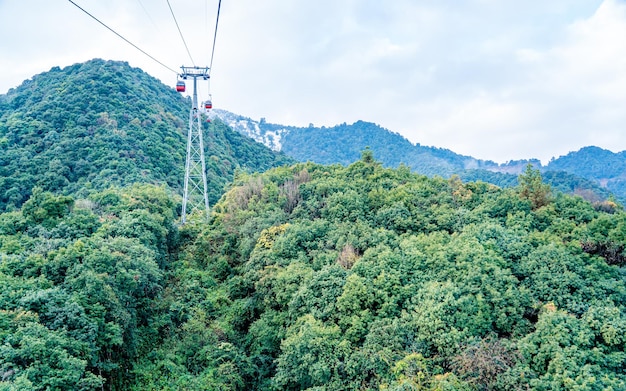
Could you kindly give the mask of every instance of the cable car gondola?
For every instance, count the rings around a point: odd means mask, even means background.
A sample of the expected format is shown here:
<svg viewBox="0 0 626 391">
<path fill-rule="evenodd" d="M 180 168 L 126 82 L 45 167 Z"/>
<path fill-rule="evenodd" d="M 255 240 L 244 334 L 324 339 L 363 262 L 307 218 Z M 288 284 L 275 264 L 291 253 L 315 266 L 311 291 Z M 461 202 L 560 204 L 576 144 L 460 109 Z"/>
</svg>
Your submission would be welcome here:
<svg viewBox="0 0 626 391">
<path fill-rule="evenodd" d="M 179 92 L 185 92 L 186 88 L 184 81 L 180 80 L 176 82 L 176 91 Z"/>
<path fill-rule="evenodd" d="M 208 99 L 208 100 L 204 102 L 204 108 L 208 110 L 208 109 L 212 109 L 212 103 L 211 99 Z"/>
</svg>

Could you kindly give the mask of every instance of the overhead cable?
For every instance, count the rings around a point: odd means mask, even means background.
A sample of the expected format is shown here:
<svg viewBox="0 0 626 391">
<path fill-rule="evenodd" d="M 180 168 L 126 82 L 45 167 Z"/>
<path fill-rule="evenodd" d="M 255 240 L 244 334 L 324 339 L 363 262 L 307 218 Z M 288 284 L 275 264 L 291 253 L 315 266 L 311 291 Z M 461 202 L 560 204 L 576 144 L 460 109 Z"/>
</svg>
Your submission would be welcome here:
<svg viewBox="0 0 626 391">
<path fill-rule="evenodd" d="M 67 0 L 72 4 L 96 21 L 123 40 L 141 52 L 148 57 L 173 73 L 178 74 L 178 72 L 169 67 L 152 56 L 128 40 L 101 21 L 97 18 L 71 0 Z"/>
<path fill-rule="evenodd" d="M 169 1 L 170 0 L 167 0 L 167 3 L 177 28 L 186 50 L 192 63 L 194 67 L 196 66 L 185 40 L 174 13 Z"/>
<path fill-rule="evenodd" d="M 159 28 L 151 16 L 148 12 L 141 0 L 137 0 L 139 3 L 144 12 L 156 29 L 158 32 Z"/>
<path fill-rule="evenodd" d="M 218 5 L 218 7 L 216 21 L 214 36 L 213 44 L 212 49 L 210 62 L 209 69 L 209 76 L 212 70 L 212 66 L 214 55 L 215 46 L 217 33 L 218 26 L 220 13 L 221 4 L 221 0 L 219 0 Z"/>
</svg>

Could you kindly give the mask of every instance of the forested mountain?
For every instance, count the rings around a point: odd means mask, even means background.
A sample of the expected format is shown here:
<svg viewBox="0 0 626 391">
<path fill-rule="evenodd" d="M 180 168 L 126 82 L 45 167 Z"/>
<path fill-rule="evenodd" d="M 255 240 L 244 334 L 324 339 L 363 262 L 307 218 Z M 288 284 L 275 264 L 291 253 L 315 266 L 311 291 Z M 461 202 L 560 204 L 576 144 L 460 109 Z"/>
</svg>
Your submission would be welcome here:
<svg viewBox="0 0 626 391">
<path fill-rule="evenodd" d="M 484 183 L 462 183 L 457 177 L 428 179 L 405 168 L 385 169 L 367 150 L 359 161 L 348 166 L 306 163 L 273 169 L 263 174 L 239 174 L 230 190 L 215 204 L 210 223 L 175 226 L 175 204 L 164 188 L 145 185 L 93 193 L 84 201 L 36 190 L 20 210 L 0 215 L 0 389 L 7 390 L 435 390 L 618 390 L 626 389 L 626 297 L 625 264 L 626 212 L 609 201 L 595 207 L 579 197 L 550 193 L 539 172 L 528 167 L 516 188 L 503 189 Z"/>
<path fill-rule="evenodd" d="M 594 180 L 612 192 L 621 197 L 626 197 L 626 151 L 616 153 L 596 147 L 586 147 L 579 150 L 560 157 L 549 162 L 547 166 L 547 170 L 554 170 L 563 171 Z"/>
<path fill-rule="evenodd" d="M 316 127 L 312 125 L 304 128 L 280 125 L 269 123 L 263 119 L 257 121 L 222 110 L 215 110 L 214 115 L 220 118 L 235 130 L 269 146 L 276 150 L 280 150 L 301 161 L 311 161 L 322 164 L 331 164 L 338 163 L 347 165 L 359 159 L 361 152 L 367 147 L 371 148 L 387 167 L 396 167 L 403 163 L 416 171 L 425 175 L 435 175 L 446 176 L 467 169 L 498 167 L 494 162 L 480 160 L 467 156 L 460 155 L 446 149 L 414 145 L 400 135 L 369 122 L 359 121 L 350 125 L 345 123 L 332 127 Z"/>
<path fill-rule="evenodd" d="M 565 192 L 582 195 L 591 200 L 607 199 L 612 191 L 620 200 L 626 200 L 626 187 L 621 177 L 624 172 L 624 154 L 616 154 L 596 148 L 590 148 L 591 156 L 582 156 L 585 149 L 564 160 L 571 162 L 564 165 L 561 157 L 544 167 L 538 159 L 511 161 L 501 164 L 458 154 L 446 149 L 412 144 L 404 137 L 372 123 L 360 121 L 350 125 L 345 123 L 332 127 L 300 127 L 286 126 L 269 123 L 264 119 L 257 121 L 222 110 L 216 110 L 213 115 L 220 118 L 235 130 L 251 137 L 275 150 L 280 150 L 300 161 L 310 161 L 323 164 L 331 164 L 338 163 L 346 165 L 358 160 L 361 151 L 368 147 L 372 149 L 386 167 L 397 167 L 401 164 L 406 165 L 416 172 L 430 176 L 438 175 L 447 178 L 453 175 L 459 175 L 463 180 L 470 181 L 482 180 L 503 187 L 516 186 L 518 176 L 529 163 L 546 173 L 545 180 L 555 188 Z M 612 176 L 608 177 L 591 170 L 585 166 L 591 159 L 596 167 L 605 167 L 619 160 L 619 164 L 611 166 Z"/>
<path fill-rule="evenodd" d="M 95 190 L 138 183 L 166 184 L 171 190 L 180 192 L 183 180 L 186 138 L 190 103 L 172 88 L 164 85 L 139 69 L 122 62 L 94 60 L 60 69 L 56 68 L 36 76 L 4 95 L 0 95 L 0 211 L 18 207 L 29 197 L 34 186 L 57 193 L 84 196 Z M 211 204 L 217 200 L 237 169 L 260 171 L 293 161 L 282 154 L 276 153 L 231 130 L 220 121 L 204 122 Z"/>
<path fill-rule="evenodd" d="M 551 196 L 538 171 L 526 170 L 518 187 L 504 190 L 484 183 L 461 183 L 456 177 L 446 181 L 413 174 L 406 168 L 385 169 L 367 151 L 361 160 L 349 166 L 321 166 L 309 163 L 240 178 L 216 206 L 211 224 L 182 252 L 189 268 L 181 271 L 171 292 L 178 300 L 184 296 L 185 307 L 175 307 L 184 320 L 173 335 L 141 362 L 140 382 L 154 389 L 175 388 L 206 389 L 287 390 L 537 390 L 625 389 L 626 358 L 622 336 L 626 328 L 626 283 L 623 278 L 626 215 L 615 204 L 605 203 L 603 212 L 578 197 L 562 195 Z M 190 348 L 200 341 L 206 347 L 200 355 Z M 156 369 L 164 369 L 169 376 L 153 376 Z"/>
<path fill-rule="evenodd" d="M 540 172 L 526 162 L 514 162 L 496 172 L 476 170 L 463 173 L 511 182 L 504 189 L 484 182 L 464 182 L 457 176 L 431 178 L 414 172 L 407 164 L 391 169 L 374 159 L 375 145 L 350 164 L 347 152 L 343 164 L 290 163 L 290 159 L 244 137 L 218 119 L 204 125 L 213 209 L 209 221 L 194 216 L 183 226 L 177 225 L 188 101 L 143 72 L 124 63 L 96 60 L 41 74 L 0 98 L 0 298 L 0 391 L 95 390 L 310 390 L 449 390 L 626 390 L 626 211 L 612 200 L 592 202 L 562 193 L 579 191 L 588 184 L 568 172 Z M 454 165 L 471 158 L 454 156 L 451 151 L 425 148 L 424 160 L 435 156 Z M 287 143 L 284 128 L 272 127 L 275 145 Z M 366 133 L 377 126 L 360 122 L 363 142 L 374 142 Z M 543 182 L 551 175 L 553 180 L 573 187 L 557 189 Z M 339 140 L 348 124 L 326 132 Z M 519 178 L 507 172 L 525 166 Z"/>
</svg>

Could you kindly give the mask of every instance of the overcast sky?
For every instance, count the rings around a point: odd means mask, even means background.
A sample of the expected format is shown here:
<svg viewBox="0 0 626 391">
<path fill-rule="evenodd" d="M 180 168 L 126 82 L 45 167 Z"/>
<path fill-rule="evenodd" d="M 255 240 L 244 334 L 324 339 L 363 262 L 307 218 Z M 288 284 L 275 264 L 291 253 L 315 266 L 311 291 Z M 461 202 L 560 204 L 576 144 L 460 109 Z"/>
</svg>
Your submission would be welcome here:
<svg viewBox="0 0 626 391">
<path fill-rule="evenodd" d="M 514 159 L 539 158 L 544 162 L 591 144 L 618 152 L 626 149 L 626 0 L 317 0 L 223 0 L 210 85 L 214 106 L 255 119 L 265 117 L 268 122 L 300 126 L 330 126 L 362 120 L 374 122 L 409 139 L 413 143 L 451 149 L 458 153 L 501 162 Z M 94 58 L 124 60 L 174 87 L 180 65 L 208 65 L 218 0 L 169 0 L 193 59 L 188 55 L 165 0 L 74 0 L 76 3 L 168 67 L 159 65 L 80 11 L 67 0 L 0 0 L 0 94 L 36 74 Z M 203 86 L 201 92 L 205 97 L 209 86 Z"/>
</svg>

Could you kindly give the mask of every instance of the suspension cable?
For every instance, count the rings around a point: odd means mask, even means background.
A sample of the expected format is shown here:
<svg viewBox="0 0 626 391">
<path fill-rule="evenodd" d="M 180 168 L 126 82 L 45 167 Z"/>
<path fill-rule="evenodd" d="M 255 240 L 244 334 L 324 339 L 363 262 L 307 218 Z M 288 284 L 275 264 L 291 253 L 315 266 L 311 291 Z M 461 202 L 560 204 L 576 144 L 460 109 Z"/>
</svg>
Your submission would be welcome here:
<svg viewBox="0 0 626 391">
<path fill-rule="evenodd" d="M 105 24 L 97 18 L 71 0 L 67 0 L 72 4 L 103 26 L 123 40 L 147 56 L 151 59 L 170 71 L 178 75 L 178 72 L 169 67 L 152 56 L 137 46 Z"/>
<path fill-rule="evenodd" d="M 196 66 L 188 47 L 178 23 L 171 6 L 169 0 L 167 0 L 167 3 L 170 10 L 175 23 L 186 50 L 192 63 L 194 67 Z"/>
<path fill-rule="evenodd" d="M 137 0 L 144 12 L 153 25 L 156 29 L 158 32 L 159 30 L 159 28 L 151 16 L 148 12 L 141 0 Z"/>
<path fill-rule="evenodd" d="M 212 66 L 214 55 L 215 46 L 219 19 L 221 4 L 221 0 L 219 0 L 218 5 L 218 7 L 216 21 L 213 44 L 211 55 L 209 69 L 209 77 L 212 70 Z"/>
</svg>

